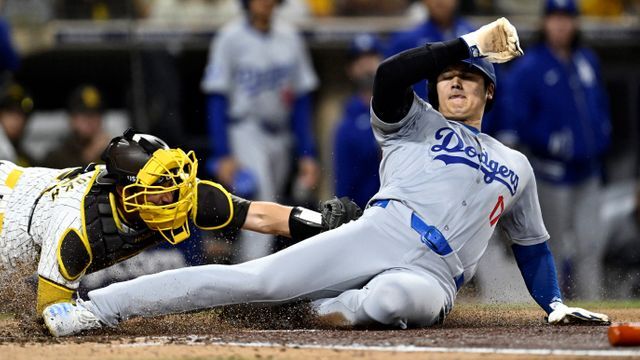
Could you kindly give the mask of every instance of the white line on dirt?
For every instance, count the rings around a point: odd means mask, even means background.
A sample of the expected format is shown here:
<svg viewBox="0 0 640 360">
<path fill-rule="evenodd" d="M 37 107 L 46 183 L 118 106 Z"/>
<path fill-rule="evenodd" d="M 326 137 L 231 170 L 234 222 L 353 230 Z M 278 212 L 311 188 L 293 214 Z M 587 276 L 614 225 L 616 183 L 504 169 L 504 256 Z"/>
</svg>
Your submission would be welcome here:
<svg viewBox="0 0 640 360">
<path fill-rule="evenodd" d="M 473 347 L 431 347 L 407 345 L 389 346 L 371 346 L 359 344 L 345 345 L 320 345 L 310 344 L 255 342 L 227 342 L 214 338 L 194 335 L 179 339 L 167 337 L 159 337 L 145 338 L 146 341 L 116 345 L 122 347 L 138 347 L 166 345 L 171 340 L 171 344 L 229 346 L 246 347 L 269 347 L 274 348 L 283 347 L 297 349 L 317 349 L 340 350 L 373 351 L 398 352 L 456 353 L 495 354 L 508 355 L 542 355 L 600 357 L 604 356 L 617 357 L 640 357 L 640 350 L 632 349 L 575 350 L 563 349 L 533 349 L 511 348 Z"/>
</svg>

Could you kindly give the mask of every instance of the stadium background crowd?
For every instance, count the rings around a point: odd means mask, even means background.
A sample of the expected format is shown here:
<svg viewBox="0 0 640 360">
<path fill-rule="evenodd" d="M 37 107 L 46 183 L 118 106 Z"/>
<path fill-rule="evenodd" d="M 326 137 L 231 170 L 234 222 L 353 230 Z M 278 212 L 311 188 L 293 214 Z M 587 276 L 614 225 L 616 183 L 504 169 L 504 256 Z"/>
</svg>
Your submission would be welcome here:
<svg viewBox="0 0 640 360">
<path fill-rule="evenodd" d="M 378 153 L 367 119 L 372 73 L 382 58 L 425 41 L 439 41 L 457 37 L 498 16 L 508 16 L 520 32 L 526 54 L 545 35 L 541 31 L 550 6 L 577 7 L 568 13 L 579 21 L 579 40 L 599 58 L 600 69 L 595 70 L 604 94 L 596 126 L 606 127 L 602 150 L 589 155 L 595 170 L 577 180 L 550 181 L 547 190 L 555 200 L 554 189 L 574 188 L 578 200 L 590 196 L 596 199 L 586 205 L 570 199 L 561 214 L 577 213 L 580 205 L 596 217 L 602 234 L 586 254 L 554 249 L 565 292 L 571 297 L 585 299 L 637 297 L 640 293 L 640 212 L 636 212 L 639 161 L 637 154 L 640 113 L 640 1 L 555 0 L 283 0 L 273 16 L 296 26 L 305 40 L 319 84 L 311 94 L 311 131 L 317 150 L 314 155 L 319 172 L 318 181 L 300 182 L 295 175 L 304 165 L 297 161 L 298 152 L 291 150 L 291 164 L 283 191 L 271 200 L 309 206 L 334 194 L 353 197 L 362 207 L 377 188 Z M 162 137 L 172 146 L 194 149 L 203 163 L 200 177 L 212 177 L 246 196 L 256 192 L 256 184 L 221 175 L 212 164 L 218 159 L 212 141 L 208 95 L 201 87 L 211 43 L 223 25 L 247 11 L 239 0 L 0 0 L 0 157 L 25 166 L 69 167 L 99 161 L 100 149 L 128 126 Z M 224 242 L 198 232 L 176 252 L 168 246 L 150 250 L 118 266 L 87 277 L 85 288 L 168 268 L 212 262 L 232 262 L 246 259 L 238 245 Z M 536 79 L 523 77 L 519 61 L 514 66 L 498 67 L 498 99 L 483 130 L 526 152 L 535 146 L 527 142 L 541 120 L 525 116 L 530 114 L 513 96 L 532 97 L 531 92 L 519 93 Z M 496 235 L 480 269 L 474 295 L 489 301 L 527 301 L 528 295 L 515 270 L 509 250 Z M 575 278 L 581 264 L 597 270 L 600 284 L 583 291 Z M 565 218 L 559 223 L 573 234 L 557 234 L 549 225 L 553 240 L 565 235 L 569 250 L 584 235 Z M 546 223 L 551 223 L 559 217 L 542 204 Z M 424 97 L 427 87 L 419 84 L 415 90 Z M 580 187 L 587 180 L 602 186 Z M 560 149 L 567 143 L 553 139 Z M 553 92 L 550 97 L 572 96 Z M 270 251 L 279 248 L 277 240 Z"/>
</svg>

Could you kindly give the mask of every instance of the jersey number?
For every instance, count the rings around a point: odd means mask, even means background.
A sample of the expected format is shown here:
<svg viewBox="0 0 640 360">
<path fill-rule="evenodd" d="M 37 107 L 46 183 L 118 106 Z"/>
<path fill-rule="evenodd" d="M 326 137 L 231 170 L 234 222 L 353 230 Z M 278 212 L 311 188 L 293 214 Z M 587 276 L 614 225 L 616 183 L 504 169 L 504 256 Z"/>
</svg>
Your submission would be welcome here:
<svg viewBox="0 0 640 360">
<path fill-rule="evenodd" d="M 491 226 L 494 226 L 497 222 L 502 214 L 504 210 L 504 197 L 501 195 L 499 195 L 498 199 L 489 217 L 490 222 Z"/>
</svg>

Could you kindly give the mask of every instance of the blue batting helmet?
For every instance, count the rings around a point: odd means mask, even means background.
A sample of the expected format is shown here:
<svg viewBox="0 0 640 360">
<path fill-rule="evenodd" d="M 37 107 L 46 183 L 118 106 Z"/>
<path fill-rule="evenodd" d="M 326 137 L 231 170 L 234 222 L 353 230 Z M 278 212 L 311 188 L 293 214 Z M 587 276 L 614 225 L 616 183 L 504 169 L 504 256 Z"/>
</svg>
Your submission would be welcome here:
<svg viewBox="0 0 640 360">
<path fill-rule="evenodd" d="M 482 73 L 485 79 L 485 84 L 488 88 L 489 83 L 494 83 L 494 99 L 495 97 L 495 92 L 497 88 L 497 80 L 494 65 L 483 58 L 470 58 L 462 61 L 470 67 Z M 438 99 L 436 85 L 436 79 L 429 79 L 428 88 L 428 99 L 430 104 L 436 109 L 438 109 Z M 493 103 L 493 99 L 488 99 L 485 105 L 485 113 L 491 110 Z"/>
</svg>

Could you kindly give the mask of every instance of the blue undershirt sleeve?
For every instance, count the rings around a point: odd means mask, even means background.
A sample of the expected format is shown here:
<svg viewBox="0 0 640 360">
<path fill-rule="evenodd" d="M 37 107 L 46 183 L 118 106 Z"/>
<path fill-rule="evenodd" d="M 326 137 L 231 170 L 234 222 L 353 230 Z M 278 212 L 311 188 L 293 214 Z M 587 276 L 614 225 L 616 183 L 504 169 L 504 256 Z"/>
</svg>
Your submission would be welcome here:
<svg viewBox="0 0 640 360">
<path fill-rule="evenodd" d="M 212 94 L 207 96 L 207 108 L 208 134 L 211 145 L 210 149 L 212 157 L 215 159 L 229 155 L 230 151 L 228 143 L 227 127 L 229 122 L 228 115 L 228 100 L 224 95 L 218 94 Z"/>
<path fill-rule="evenodd" d="M 314 140 L 311 121 L 312 117 L 311 110 L 312 101 L 311 100 L 311 95 L 307 93 L 300 96 L 295 100 L 292 113 L 292 126 L 296 139 L 296 152 L 299 157 L 309 156 L 316 157 L 315 141 Z"/>
<path fill-rule="evenodd" d="M 535 301 L 549 314 L 552 310 L 549 305 L 554 302 L 563 301 L 558 284 L 557 275 L 553 257 L 546 242 L 538 244 L 529 246 L 524 246 L 516 244 L 512 245 L 513 252 L 518 266 L 523 277 L 528 290 Z"/>
</svg>

